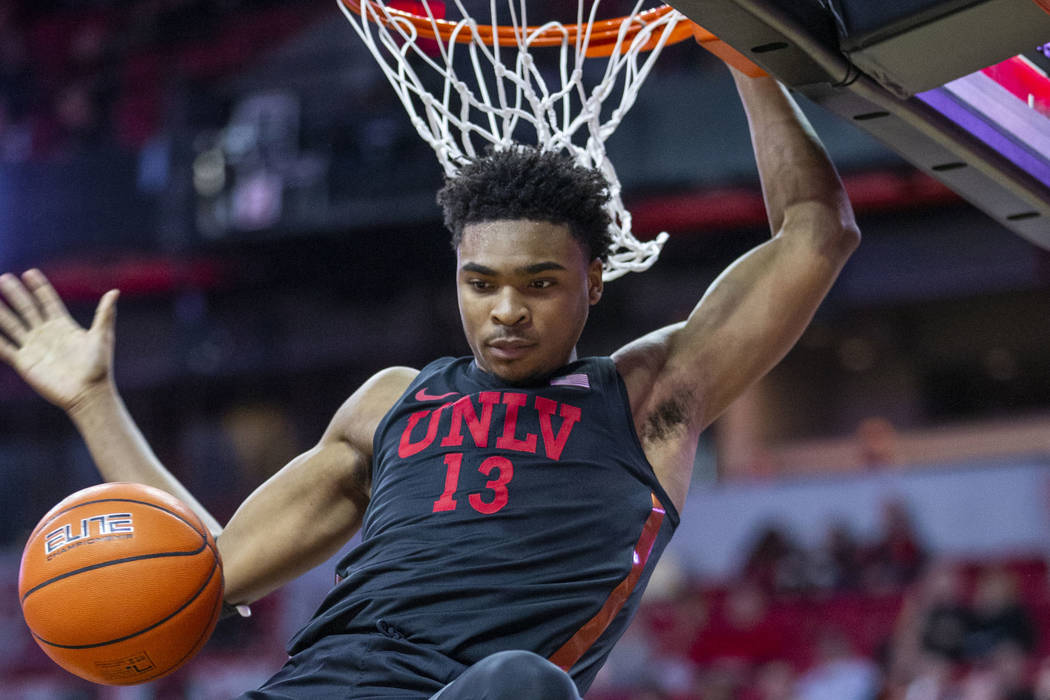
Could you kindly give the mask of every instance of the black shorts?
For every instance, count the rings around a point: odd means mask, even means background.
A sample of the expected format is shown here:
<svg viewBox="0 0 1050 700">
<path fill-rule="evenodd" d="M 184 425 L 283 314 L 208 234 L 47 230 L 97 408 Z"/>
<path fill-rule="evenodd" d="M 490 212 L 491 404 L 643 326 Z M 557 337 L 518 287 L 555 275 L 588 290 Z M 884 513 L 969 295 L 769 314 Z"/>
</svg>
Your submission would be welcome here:
<svg viewBox="0 0 1050 700">
<path fill-rule="evenodd" d="M 259 689 L 239 696 L 245 700 L 270 700 L 315 699 L 367 700 L 376 699 L 427 700 L 462 673 L 467 667 L 436 651 L 381 632 L 362 634 L 334 634 L 323 637 L 307 648 L 291 657 L 283 667 Z"/>
</svg>

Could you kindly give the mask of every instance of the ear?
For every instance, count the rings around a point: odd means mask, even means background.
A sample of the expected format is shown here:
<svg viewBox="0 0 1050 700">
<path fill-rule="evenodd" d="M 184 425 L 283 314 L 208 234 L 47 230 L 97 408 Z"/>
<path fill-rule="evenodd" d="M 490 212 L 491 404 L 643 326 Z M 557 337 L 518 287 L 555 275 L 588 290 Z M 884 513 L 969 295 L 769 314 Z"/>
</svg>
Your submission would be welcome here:
<svg viewBox="0 0 1050 700">
<path fill-rule="evenodd" d="M 603 291 L 603 281 L 602 277 L 603 269 L 602 261 L 596 257 L 590 264 L 588 270 L 588 293 L 590 305 L 595 305 L 601 299 Z"/>
</svg>

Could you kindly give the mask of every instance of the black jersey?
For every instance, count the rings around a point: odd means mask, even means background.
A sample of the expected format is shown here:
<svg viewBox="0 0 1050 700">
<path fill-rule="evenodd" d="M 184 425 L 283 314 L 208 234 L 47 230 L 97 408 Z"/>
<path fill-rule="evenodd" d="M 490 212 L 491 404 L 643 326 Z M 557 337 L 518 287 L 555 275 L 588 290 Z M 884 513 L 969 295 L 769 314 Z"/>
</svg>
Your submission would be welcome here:
<svg viewBox="0 0 1050 700">
<path fill-rule="evenodd" d="M 289 645 L 293 654 L 328 633 L 390 630 L 469 665 L 498 650 L 521 649 L 537 652 L 569 672 L 583 694 L 631 618 L 656 561 L 678 523 L 678 515 L 657 480 L 636 436 L 623 383 L 610 357 L 574 361 L 535 386 L 509 386 L 477 367 L 472 358 L 443 358 L 424 368 L 379 425 L 375 435 L 371 499 L 364 516 L 361 543 L 336 568 L 343 580 L 330 593 L 316 615 Z"/>
</svg>

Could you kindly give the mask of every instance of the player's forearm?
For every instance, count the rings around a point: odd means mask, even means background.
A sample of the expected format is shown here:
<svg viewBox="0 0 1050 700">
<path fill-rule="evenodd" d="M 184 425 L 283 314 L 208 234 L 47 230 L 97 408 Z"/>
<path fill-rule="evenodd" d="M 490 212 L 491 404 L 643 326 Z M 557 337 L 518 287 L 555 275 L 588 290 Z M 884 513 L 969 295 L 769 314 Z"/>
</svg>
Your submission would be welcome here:
<svg viewBox="0 0 1050 700">
<path fill-rule="evenodd" d="M 108 482 L 121 481 L 141 483 L 159 488 L 173 495 L 195 511 L 215 536 L 223 529 L 219 524 L 163 465 L 156 456 L 128 412 L 115 387 L 109 382 L 100 385 L 69 410 L 68 414 L 83 437 L 103 479 Z"/>
<path fill-rule="evenodd" d="M 750 78 L 733 69 L 733 75 L 746 112 L 771 229 L 775 235 L 784 228 L 785 217 L 794 207 L 807 206 L 807 218 L 812 218 L 815 212 L 829 233 L 855 236 L 857 228 L 850 203 L 837 173 L 821 142 L 787 90 L 772 78 Z"/>
</svg>

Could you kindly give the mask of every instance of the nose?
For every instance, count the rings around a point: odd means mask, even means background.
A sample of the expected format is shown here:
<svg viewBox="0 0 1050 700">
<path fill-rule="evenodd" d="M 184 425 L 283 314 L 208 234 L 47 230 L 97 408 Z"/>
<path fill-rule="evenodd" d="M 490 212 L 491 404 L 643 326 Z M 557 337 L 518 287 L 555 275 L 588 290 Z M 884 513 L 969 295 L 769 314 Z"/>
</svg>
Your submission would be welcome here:
<svg viewBox="0 0 1050 700">
<path fill-rule="evenodd" d="M 516 290 L 509 286 L 503 288 L 496 297 L 491 312 L 493 321 L 498 325 L 507 326 L 515 326 L 528 322 L 530 312 L 524 300 Z"/>
</svg>

